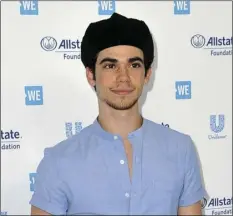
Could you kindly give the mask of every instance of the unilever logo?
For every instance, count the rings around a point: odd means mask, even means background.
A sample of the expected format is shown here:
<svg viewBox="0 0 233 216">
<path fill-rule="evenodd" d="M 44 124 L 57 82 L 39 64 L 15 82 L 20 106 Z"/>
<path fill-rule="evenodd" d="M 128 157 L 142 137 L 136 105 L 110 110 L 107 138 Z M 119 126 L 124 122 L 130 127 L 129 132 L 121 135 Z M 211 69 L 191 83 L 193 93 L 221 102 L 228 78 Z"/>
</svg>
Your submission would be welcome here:
<svg viewBox="0 0 233 216">
<path fill-rule="evenodd" d="M 83 123 L 78 121 L 79 122 L 73 122 L 75 123 L 70 122 L 66 122 L 65 125 L 65 129 L 66 137 L 68 138 L 76 134 L 80 133 L 83 128 Z"/>
<path fill-rule="evenodd" d="M 40 44 L 41 48 L 45 51 L 49 52 L 53 51 L 57 53 L 62 53 L 64 61 L 65 60 L 73 60 L 80 59 L 81 57 L 81 41 L 77 39 L 76 40 L 70 39 L 66 39 L 56 40 L 54 37 L 50 36 L 46 36 L 41 39 Z"/>
<path fill-rule="evenodd" d="M 204 37 L 204 36 L 200 34 L 195 34 L 197 35 L 192 36 L 190 42 L 191 40 L 191 45 L 195 48 L 199 49 L 201 48 L 210 50 L 210 55 L 213 56 L 223 56 L 232 55 L 232 37 L 224 37 L 226 36 L 218 37 L 214 36 L 208 37 Z"/>
<path fill-rule="evenodd" d="M 46 51 L 52 51 L 57 47 L 57 43 L 56 39 L 50 36 L 49 36 L 42 38 L 42 39 L 40 43 L 42 48 Z"/>
<path fill-rule="evenodd" d="M 218 118 L 218 126 L 217 123 L 217 119 L 216 115 L 210 115 L 210 127 L 213 132 L 217 133 L 221 132 L 224 128 L 225 120 L 225 116 L 223 115 L 219 115 Z"/>
<path fill-rule="evenodd" d="M 205 44 L 205 37 L 199 34 L 195 35 L 191 38 L 191 43 L 194 48 L 202 48 Z"/>
<path fill-rule="evenodd" d="M 226 135 L 217 135 L 221 132 L 222 132 L 225 126 L 225 116 L 223 114 L 219 114 L 221 115 L 218 115 L 218 117 L 215 115 L 210 115 L 210 129 L 216 134 L 214 135 L 209 135 L 209 139 L 221 139 L 226 138 Z"/>
</svg>

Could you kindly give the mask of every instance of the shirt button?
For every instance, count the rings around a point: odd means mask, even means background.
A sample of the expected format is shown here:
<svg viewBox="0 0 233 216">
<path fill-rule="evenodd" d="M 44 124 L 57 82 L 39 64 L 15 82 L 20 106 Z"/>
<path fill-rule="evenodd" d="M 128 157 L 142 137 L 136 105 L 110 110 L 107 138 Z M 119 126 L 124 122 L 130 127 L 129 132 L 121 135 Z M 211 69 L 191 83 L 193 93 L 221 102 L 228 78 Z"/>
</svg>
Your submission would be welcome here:
<svg viewBox="0 0 233 216">
<path fill-rule="evenodd" d="M 120 160 L 120 164 L 124 164 L 125 163 L 124 160 Z"/>
<path fill-rule="evenodd" d="M 125 197 L 129 198 L 127 197 L 129 197 L 129 193 L 125 193 Z"/>
<path fill-rule="evenodd" d="M 117 140 L 119 138 L 116 136 L 114 136 L 114 140 Z"/>
</svg>

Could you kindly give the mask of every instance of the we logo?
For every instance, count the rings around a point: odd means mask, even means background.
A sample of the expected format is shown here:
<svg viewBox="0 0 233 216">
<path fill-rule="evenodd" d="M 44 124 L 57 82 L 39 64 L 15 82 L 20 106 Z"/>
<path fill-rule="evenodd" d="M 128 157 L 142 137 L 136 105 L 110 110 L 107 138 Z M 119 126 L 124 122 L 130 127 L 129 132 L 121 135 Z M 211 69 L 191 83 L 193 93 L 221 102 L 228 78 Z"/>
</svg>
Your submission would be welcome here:
<svg viewBox="0 0 233 216">
<path fill-rule="evenodd" d="M 35 0 L 31 1 L 20 1 L 21 6 L 20 7 L 20 14 L 23 15 L 38 15 L 38 0 Z"/>
<path fill-rule="evenodd" d="M 43 90 L 42 86 L 25 86 L 25 104 L 28 105 L 43 105 Z"/>
<path fill-rule="evenodd" d="M 190 0 L 184 0 L 182 1 L 178 0 L 174 0 L 174 14 L 177 15 L 185 15 L 190 14 Z"/>
<path fill-rule="evenodd" d="M 115 0 L 109 1 L 104 1 L 98 0 L 98 6 L 99 4 L 98 11 L 99 15 L 112 15 L 115 11 Z"/>
</svg>

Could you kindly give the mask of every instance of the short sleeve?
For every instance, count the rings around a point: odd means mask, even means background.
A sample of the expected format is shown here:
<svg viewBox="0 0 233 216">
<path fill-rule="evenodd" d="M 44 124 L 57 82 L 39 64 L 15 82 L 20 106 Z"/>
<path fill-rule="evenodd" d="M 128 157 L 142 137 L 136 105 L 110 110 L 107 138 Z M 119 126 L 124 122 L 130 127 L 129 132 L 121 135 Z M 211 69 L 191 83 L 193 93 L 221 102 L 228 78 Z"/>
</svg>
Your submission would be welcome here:
<svg viewBox="0 0 233 216">
<path fill-rule="evenodd" d="M 31 199 L 29 203 L 34 206 L 42 210 L 54 215 L 66 214 L 68 203 L 67 205 L 67 200 L 65 190 L 65 186 L 63 182 L 59 179 L 58 172 L 57 160 L 56 159 L 51 153 L 52 148 L 46 148 L 44 152 L 44 156 L 37 168 L 36 178 L 35 179 L 34 192 Z"/>
<path fill-rule="evenodd" d="M 185 156 L 184 167 L 185 172 L 183 189 L 181 194 L 179 202 L 179 206 L 188 206 L 193 204 L 201 200 L 205 197 L 206 193 L 202 183 L 201 172 L 200 166 L 194 144 L 189 136 L 187 136 L 188 140 L 185 144 L 187 144 L 186 152 Z"/>
</svg>

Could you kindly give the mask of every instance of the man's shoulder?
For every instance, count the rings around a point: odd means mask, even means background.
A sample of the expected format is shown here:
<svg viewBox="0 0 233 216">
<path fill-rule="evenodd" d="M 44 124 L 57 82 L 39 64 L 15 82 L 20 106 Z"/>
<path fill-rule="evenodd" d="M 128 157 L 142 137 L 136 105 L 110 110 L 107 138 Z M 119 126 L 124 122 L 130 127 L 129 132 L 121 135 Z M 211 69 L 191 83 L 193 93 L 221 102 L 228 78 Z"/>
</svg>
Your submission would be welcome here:
<svg viewBox="0 0 233 216">
<path fill-rule="evenodd" d="M 186 134 L 185 133 L 178 130 L 174 129 L 167 125 L 160 124 L 156 122 L 149 119 L 146 119 L 147 123 L 147 128 L 149 132 L 154 134 L 155 135 L 173 137 L 178 137 L 182 138 L 188 136 L 190 135 Z"/>
<path fill-rule="evenodd" d="M 57 143 L 52 146 L 45 148 L 44 152 L 45 154 L 49 154 L 52 156 L 58 157 L 62 157 L 70 154 L 75 152 L 80 146 L 79 144 L 82 143 L 82 140 L 86 140 L 89 139 L 93 129 L 92 128 L 92 123 L 81 130 L 80 132 Z"/>
<path fill-rule="evenodd" d="M 161 150 L 164 154 L 169 155 L 173 158 L 174 157 L 182 157 L 183 159 L 183 155 L 189 154 L 193 154 L 196 152 L 195 145 L 190 135 L 185 133 L 157 123 L 149 120 L 147 122 L 147 126 L 148 125 L 146 132 L 147 141 L 152 144 L 151 146 L 154 150 L 153 146 L 154 146 L 156 150 Z"/>
<path fill-rule="evenodd" d="M 190 135 L 175 129 L 171 128 L 148 119 L 146 119 L 147 123 L 147 127 L 146 134 L 153 139 L 158 141 L 162 143 L 170 144 L 174 145 L 175 143 L 179 145 L 190 144 L 191 141 L 192 143 L 191 137 Z"/>
</svg>

